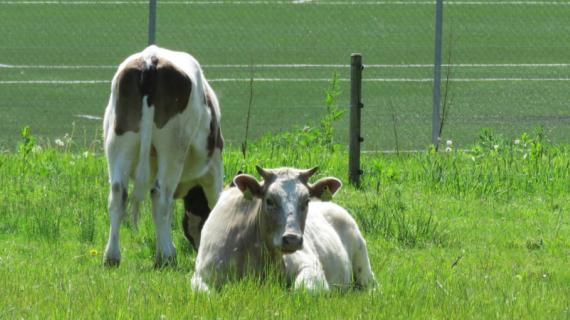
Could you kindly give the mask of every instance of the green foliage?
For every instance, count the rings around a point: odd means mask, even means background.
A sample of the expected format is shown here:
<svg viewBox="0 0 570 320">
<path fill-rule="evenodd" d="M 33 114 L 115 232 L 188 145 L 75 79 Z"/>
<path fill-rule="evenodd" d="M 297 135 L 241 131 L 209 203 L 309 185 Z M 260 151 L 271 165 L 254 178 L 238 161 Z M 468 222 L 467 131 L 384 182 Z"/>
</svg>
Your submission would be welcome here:
<svg viewBox="0 0 570 320">
<path fill-rule="evenodd" d="M 326 112 L 325 116 L 320 119 L 319 142 L 323 145 L 333 149 L 334 143 L 334 132 L 333 124 L 343 116 L 346 112 L 346 110 L 340 109 L 336 101 L 341 93 L 340 86 L 337 73 L 334 73 L 331 83 L 325 93 L 325 98 Z"/>
<path fill-rule="evenodd" d="M 30 130 L 28 126 L 26 126 L 21 129 L 20 133 L 21 137 L 21 141 L 18 145 L 18 153 L 22 155 L 24 157 L 28 156 L 29 153 L 31 153 L 36 143 L 35 137 L 31 136 Z"/>
<path fill-rule="evenodd" d="M 342 146 L 334 142 L 334 125 L 346 112 L 338 107 L 336 100 L 341 93 L 338 77 L 338 73 L 334 73 L 328 88 L 325 92 L 325 114 L 320 118 L 318 126 L 312 126 L 306 125 L 302 128 L 297 128 L 289 131 L 285 131 L 275 134 L 273 133 L 265 135 L 255 144 L 262 149 L 269 147 L 272 148 L 284 148 L 293 149 L 292 147 L 304 150 L 307 148 L 317 148 L 321 150 L 333 152 L 342 148 Z"/>
</svg>

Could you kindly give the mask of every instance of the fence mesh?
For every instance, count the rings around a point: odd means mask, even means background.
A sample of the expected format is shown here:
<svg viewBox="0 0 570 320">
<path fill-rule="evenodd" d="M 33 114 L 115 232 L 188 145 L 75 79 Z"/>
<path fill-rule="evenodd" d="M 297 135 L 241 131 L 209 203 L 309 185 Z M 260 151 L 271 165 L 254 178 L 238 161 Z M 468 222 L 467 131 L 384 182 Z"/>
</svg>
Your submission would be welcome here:
<svg viewBox="0 0 570 320">
<path fill-rule="evenodd" d="M 158 0 L 156 41 L 158 45 L 191 53 L 199 60 L 219 97 L 223 114 L 222 128 L 229 143 L 238 144 L 243 141 L 247 110 L 252 92 L 250 136 L 254 138 L 266 133 L 318 125 L 318 121 L 325 113 L 325 92 L 334 74 L 338 75 L 341 91 L 335 103 L 346 109 L 349 99 L 349 66 L 351 52 L 362 53 L 365 65 L 363 91 L 363 118 L 364 150 L 404 150 L 423 149 L 431 142 L 432 86 L 434 39 L 434 1 L 192 1 Z M 570 135 L 570 23 L 570 1 L 500 1 L 444 1 L 443 87 L 446 115 L 441 137 L 459 147 L 471 144 L 484 126 L 511 139 L 542 125 L 552 142 L 567 142 Z M 13 149 L 23 126 L 31 126 L 32 133 L 50 141 L 72 131 L 78 143 L 88 145 L 100 137 L 101 118 L 107 102 L 111 79 L 117 65 L 127 56 L 145 47 L 147 43 L 148 1 L 127 0 L 119 1 L 62 0 L 58 1 L 0 1 L 0 33 L 4 36 L 0 46 L 0 107 L 2 114 L 0 149 Z M 348 142 L 347 113 L 336 125 L 336 142 Z"/>
</svg>

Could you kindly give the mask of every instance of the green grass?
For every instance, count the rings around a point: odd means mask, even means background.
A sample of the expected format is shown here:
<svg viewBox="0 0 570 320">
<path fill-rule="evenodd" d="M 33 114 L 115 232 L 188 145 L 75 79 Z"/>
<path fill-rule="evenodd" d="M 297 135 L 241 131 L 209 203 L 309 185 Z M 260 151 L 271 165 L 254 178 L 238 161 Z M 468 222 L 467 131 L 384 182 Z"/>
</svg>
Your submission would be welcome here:
<svg viewBox="0 0 570 320">
<path fill-rule="evenodd" d="M 410 68 L 366 68 L 364 78 L 430 78 L 432 74 L 434 9 L 432 5 L 421 4 L 351 5 L 282 4 L 218 5 L 188 5 L 161 4 L 159 0 L 157 44 L 193 53 L 205 67 L 208 79 L 250 79 L 251 68 L 216 67 L 212 65 L 311 64 L 348 65 L 351 52 L 362 52 L 365 64 L 425 64 L 429 66 Z M 144 4 L 71 4 L 45 5 L 8 4 L 0 2 L 0 32 L 5 35 L 0 46 L 0 65 L 82 65 L 111 66 L 103 69 L 78 69 L 0 68 L 0 81 L 65 80 L 110 80 L 116 67 L 126 56 L 146 46 L 146 22 L 148 11 Z M 570 29 L 566 21 L 570 13 L 569 5 L 445 5 L 444 57 L 451 51 L 451 64 L 536 64 L 569 63 Z M 542 124 L 553 142 L 567 143 L 569 134 L 567 102 L 570 98 L 567 81 L 508 81 L 504 82 L 450 82 L 451 110 L 443 136 L 466 148 L 474 142 L 481 127 L 490 127 L 509 138 Z M 109 84 L 56 85 L 56 84 L 0 84 L 0 107 L 4 116 L 0 132 L 0 149 L 14 150 L 20 127 L 29 125 L 39 137 L 51 140 L 70 132 L 74 121 L 77 138 L 82 133 L 87 143 L 99 134 L 100 122 L 76 117 L 83 114 L 102 116 L 109 95 Z M 392 150 L 396 148 L 393 131 L 395 117 L 400 149 L 420 149 L 430 142 L 432 90 L 431 82 L 365 82 L 363 89 L 364 147 L 368 150 Z M 255 78 L 310 79 L 305 82 L 254 82 L 251 137 L 259 137 L 268 132 L 288 130 L 293 127 L 314 126 L 324 113 L 323 99 L 326 82 L 313 79 L 330 79 L 335 71 L 343 79 L 350 77 L 347 67 L 308 68 L 273 68 L 255 67 Z M 242 142 L 250 90 L 248 81 L 226 82 L 212 82 L 219 96 L 223 115 L 222 127 L 228 142 L 237 146 Z M 452 79 L 520 78 L 563 79 L 570 77 L 567 67 L 494 66 L 480 67 L 457 66 L 452 69 Z M 341 82 L 340 106 L 348 106 L 349 83 Z M 337 141 L 348 141 L 344 130 L 337 130 Z M 346 116 L 337 128 L 346 128 Z"/>
<path fill-rule="evenodd" d="M 277 283 L 250 280 L 227 285 L 222 291 L 206 296 L 192 293 L 190 283 L 195 254 L 183 238 L 180 224 L 182 206 L 178 203 L 173 230 L 178 253 L 178 267 L 153 269 L 154 234 L 148 201 L 143 210 L 140 230 L 137 234 L 126 226 L 121 229 L 123 258 L 121 267 L 108 269 L 102 266 L 102 255 L 108 231 L 106 165 L 97 145 L 84 152 L 74 152 L 73 136 L 66 146 L 38 147 L 31 136 L 21 142 L 18 152 L 0 153 L 0 295 L 2 299 L 0 318 L 244 318 L 387 318 L 409 318 L 564 319 L 570 317 L 569 297 L 570 228 L 568 213 L 570 209 L 570 146 L 549 144 L 542 132 L 519 136 L 517 144 L 485 130 L 468 151 L 432 152 L 401 155 L 366 154 L 363 159 L 364 174 L 361 189 L 345 184 L 335 199 L 353 213 L 367 239 L 372 266 L 380 285 L 376 292 L 350 292 L 315 296 L 294 292 Z M 231 148 L 224 152 L 226 183 L 239 168 L 253 174 L 255 164 L 271 167 L 287 165 L 301 167 L 322 166 L 318 176 L 333 175 L 345 181 L 347 156 L 343 147 L 317 144 L 312 131 L 299 131 L 250 142 L 246 161 L 238 150 Z M 301 147 L 311 142 L 312 148 Z"/>
</svg>

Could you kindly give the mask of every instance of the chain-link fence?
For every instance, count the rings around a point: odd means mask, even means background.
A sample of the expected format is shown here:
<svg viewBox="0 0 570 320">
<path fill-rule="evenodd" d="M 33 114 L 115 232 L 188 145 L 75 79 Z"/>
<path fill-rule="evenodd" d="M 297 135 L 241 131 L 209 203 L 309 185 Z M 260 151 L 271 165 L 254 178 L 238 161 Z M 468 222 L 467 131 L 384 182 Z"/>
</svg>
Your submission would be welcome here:
<svg viewBox="0 0 570 320">
<path fill-rule="evenodd" d="M 435 6 L 434 1 L 345 1 L 341 0 L 251 1 L 192 1 L 158 0 L 156 41 L 158 45 L 191 53 L 200 61 L 221 101 L 223 133 L 229 143 L 240 144 L 243 139 L 249 102 L 252 96 L 250 136 L 316 125 L 325 112 L 325 92 L 334 74 L 338 75 L 342 92 L 336 102 L 342 109 L 348 106 L 350 53 L 361 52 L 365 66 L 363 90 L 363 130 L 365 150 L 424 149 L 431 141 Z M 542 125 L 553 142 L 567 142 L 570 136 L 570 1 L 444 1 L 442 109 L 445 113 L 442 137 L 460 147 L 471 143 L 484 126 L 511 138 Z M 0 98 L 1 125 L 0 148 L 13 149 L 21 127 L 29 125 L 33 134 L 51 140 L 72 132 L 77 143 L 89 145 L 95 138 L 100 139 L 101 118 L 107 102 L 111 79 L 117 65 L 129 55 L 147 45 L 148 1 L 77 0 L 29 1 L 0 1 Z M 336 142 L 348 142 L 347 114 L 336 125 Z"/>
</svg>

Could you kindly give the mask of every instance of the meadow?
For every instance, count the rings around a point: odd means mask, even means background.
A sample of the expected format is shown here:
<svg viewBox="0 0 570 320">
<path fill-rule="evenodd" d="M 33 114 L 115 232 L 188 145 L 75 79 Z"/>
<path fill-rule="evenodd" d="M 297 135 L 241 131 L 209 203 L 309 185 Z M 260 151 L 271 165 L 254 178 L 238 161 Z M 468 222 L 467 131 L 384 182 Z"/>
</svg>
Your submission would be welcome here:
<svg viewBox="0 0 570 320">
<path fill-rule="evenodd" d="M 42 146 L 24 129 L 17 152 L 0 153 L 0 274 L 1 318 L 96 318 L 129 319 L 229 318 L 394 319 L 448 318 L 523 319 L 565 319 L 569 318 L 570 274 L 570 228 L 568 213 L 570 209 L 570 146 L 550 144 L 541 131 L 521 135 L 515 142 L 485 130 L 468 150 L 456 150 L 452 144 L 446 152 L 436 152 L 432 149 L 412 154 L 365 154 L 363 161 L 364 174 L 360 188 L 346 184 L 347 155 L 344 147 L 324 142 L 311 132 L 295 131 L 249 142 L 247 155 L 232 147 L 224 152 L 226 183 L 239 168 L 253 174 L 253 165 L 306 167 L 320 165 L 318 177 L 332 175 L 343 179 L 345 185 L 334 200 L 349 209 L 358 222 L 367 240 L 372 266 L 380 286 L 373 292 L 351 291 L 347 293 L 334 292 L 316 296 L 293 291 L 279 283 L 254 279 L 230 284 L 209 296 L 193 293 L 189 285 L 195 254 L 184 239 L 180 225 L 182 206 L 177 204 L 173 233 L 178 252 L 178 266 L 156 270 L 153 266 L 154 233 L 148 201 L 144 207 L 140 229 L 137 233 L 123 223 L 122 238 L 123 261 L 117 269 L 102 267 L 102 255 L 108 231 L 106 163 L 97 146 L 77 153 L 72 136 L 60 145 Z M 290 147 L 310 143 L 312 148 Z"/>
<path fill-rule="evenodd" d="M 570 172 L 568 62 L 570 4 L 563 2 L 454 1 L 446 6 L 444 52 L 450 79 L 445 85 L 449 108 L 439 153 L 428 147 L 431 135 L 431 78 L 433 55 L 433 1 L 191 1 L 159 1 L 157 44 L 190 52 L 198 58 L 219 97 L 222 111 L 222 129 L 228 145 L 224 151 L 225 183 L 239 170 L 255 174 L 254 166 L 322 167 L 316 178 L 334 175 L 346 183 L 334 200 L 352 212 L 367 239 L 372 266 L 380 286 L 375 292 L 334 292 L 316 296 L 293 291 L 279 283 L 253 279 L 229 285 L 207 297 L 189 290 L 196 255 L 183 237 L 181 227 L 182 205 L 177 203 L 173 231 L 179 259 L 176 267 L 155 270 L 153 263 L 155 240 L 148 200 L 144 205 L 140 230 L 136 232 L 126 223 L 121 227 L 123 261 L 118 268 L 102 267 L 102 253 L 108 236 L 107 171 L 101 143 L 101 120 L 115 68 L 126 56 L 146 46 L 147 1 L 0 1 L 0 98 L 0 315 L 0 319 L 30 318 L 181 319 L 195 318 L 286 319 L 296 318 L 327 319 L 459 319 L 570 319 Z M 415 150 L 419 152 L 364 153 L 362 185 L 358 187 L 347 184 L 347 121 L 349 57 L 352 52 L 362 52 L 365 64 L 363 130 L 365 150 Z M 247 154 L 239 148 L 247 141 Z"/>
<path fill-rule="evenodd" d="M 250 129 L 252 138 L 297 127 L 314 126 L 324 113 L 323 93 L 335 73 L 339 76 L 341 88 L 339 106 L 348 107 L 350 53 L 361 52 L 365 64 L 363 93 L 365 150 L 422 150 L 431 140 L 431 121 L 434 21 L 433 1 L 166 1 L 158 0 L 157 44 L 192 53 L 201 63 L 221 101 L 224 133 L 229 143 L 239 146 L 243 140 L 246 114 L 250 99 L 250 79 L 254 78 Z M 108 99 L 110 82 L 116 67 L 126 57 L 147 44 L 147 1 L 41 1 L 0 1 L 0 32 L 4 35 L 0 48 L 0 107 L 3 115 L 0 130 L 0 149 L 15 150 L 20 128 L 30 126 L 36 136 L 52 140 L 74 130 L 77 142 L 100 136 L 100 120 Z M 445 5 L 444 22 L 444 63 L 453 65 L 443 71 L 451 80 L 445 85 L 449 108 L 443 138 L 453 140 L 457 146 L 468 147 L 474 142 L 481 127 L 488 127 L 513 139 L 522 132 L 529 132 L 541 124 L 553 141 L 567 143 L 570 136 L 568 102 L 570 31 L 567 20 L 570 15 L 570 5 L 563 1 L 534 2 L 470 1 L 459 0 Z M 347 141 L 345 118 L 337 123 L 337 141 Z"/>
</svg>

